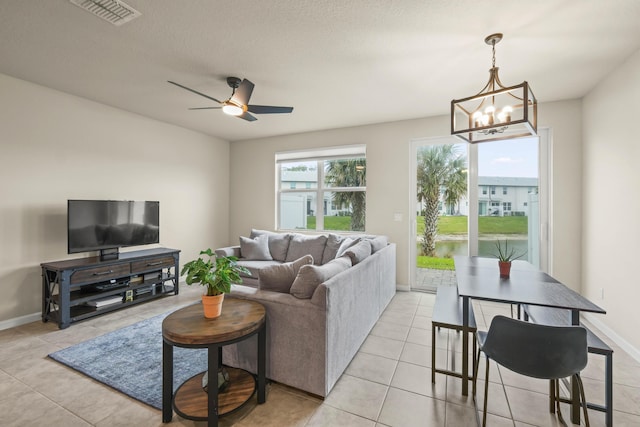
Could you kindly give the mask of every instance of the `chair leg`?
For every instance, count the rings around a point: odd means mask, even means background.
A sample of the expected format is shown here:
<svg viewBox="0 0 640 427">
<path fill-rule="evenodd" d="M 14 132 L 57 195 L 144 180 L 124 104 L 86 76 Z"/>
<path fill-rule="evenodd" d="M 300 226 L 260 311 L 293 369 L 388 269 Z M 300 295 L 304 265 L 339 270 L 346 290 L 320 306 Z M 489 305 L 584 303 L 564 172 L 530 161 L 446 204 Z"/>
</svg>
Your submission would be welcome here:
<svg viewBox="0 0 640 427">
<path fill-rule="evenodd" d="M 550 413 L 554 414 L 555 412 L 556 396 L 557 396 L 555 388 L 555 380 L 549 380 L 549 409 Z"/>
<path fill-rule="evenodd" d="M 554 379 L 556 380 L 551 380 L 554 382 L 555 396 L 555 401 L 557 410 L 557 414 L 558 418 L 562 425 L 566 426 L 567 425 L 563 418 L 561 411 L 560 402 L 560 400 L 559 379 Z"/>
<path fill-rule="evenodd" d="M 580 393 L 581 405 L 583 408 L 583 412 L 584 416 L 585 426 L 588 427 L 590 426 L 588 415 L 586 398 L 585 396 L 583 384 L 580 376 L 579 373 L 576 373 L 575 376 L 578 386 Z"/>
<path fill-rule="evenodd" d="M 477 384 L 478 368 L 480 361 L 481 349 L 477 349 L 477 355 L 474 360 L 474 370 L 473 375 L 472 390 L 472 394 L 475 398 L 476 394 Z"/>
<path fill-rule="evenodd" d="M 477 366 L 478 360 L 477 362 L 476 358 L 472 358 L 472 368 L 473 376 L 472 380 L 473 386 L 473 392 L 475 396 L 475 385 L 477 378 L 476 376 L 477 372 Z M 476 335 L 474 332 L 472 335 L 471 333 L 472 345 L 472 354 L 475 355 L 477 348 L 477 342 Z"/>
<path fill-rule="evenodd" d="M 484 394 L 483 423 L 483 427 L 486 427 L 487 405 L 488 395 L 489 373 L 489 359 L 490 358 L 486 357 L 486 366 L 485 387 Z"/>
</svg>

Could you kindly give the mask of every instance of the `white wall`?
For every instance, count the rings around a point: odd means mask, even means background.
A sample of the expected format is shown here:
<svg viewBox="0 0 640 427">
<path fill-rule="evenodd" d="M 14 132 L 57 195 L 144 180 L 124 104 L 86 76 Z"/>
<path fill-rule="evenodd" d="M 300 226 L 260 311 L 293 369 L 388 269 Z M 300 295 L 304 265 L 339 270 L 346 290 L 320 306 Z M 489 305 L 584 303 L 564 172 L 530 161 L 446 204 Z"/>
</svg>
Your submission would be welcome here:
<svg viewBox="0 0 640 427">
<path fill-rule="evenodd" d="M 550 232 L 552 244 L 551 251 L 550 273 L 566 285 L 577 291 L 581 290 L 581 251 L 582 240 L 581 236 L 582 214 L 582 149 L 581 112 L 582 104 L 580 100 L 549 103 L 539 105 L 539 122 L 542 127 L 549 127 L 551 134 L 551 200 L 552 218 Z"/>
<path fill-rule="evenodd" d="M 583 112 L 584 143 L 583 252 L 583 294 L 607 310 L 607 316 L 597 316 L 604 324 L 640 351 L 640 334 L 637 327 L 638 305 L 640 298 L 640 281 L 638 277 L 638 242 L 640 238 L 640 222 L 638 218 L 640 210 L 640 193 L 638 187 L 640 183 L 640 140 L 638 136 L 638 109 L 633 107 L 640 97 L 640 51 L 638 51 L 603 81 L 584 99 Z"/>
<path fill-rule="evenodd" d="M 41 262 L 90 255 L 84 254 L 67 255 L 66 228 L 66 201 L 71 198 L 101 199 L 160 200 L 160 246 L 182 249 L 181 261 L 193 258 L 202 248 L 220 246 L 227 241 L 228 209 L 229 148 L 228 142 L 59 92 L 0 74 L 0 290 L 0 324 L 10 326 L 11 320 L 41 312 Z"/>
<path fill-rule="evenodd" d="M 400 285 L 408 285 L 410 262 L 409 258 L 410 184 L 410 141 L 417 138 L 443 136 L 449 133 L 449 116 L 440 116 L 429 118 L 324 131 L 231 143 L 231 180 L 229 244 L 237 244 L 239 235 L 247 236 L 251 228 L 274 229 L 276 216 L 275 197 L 275 164 L 274 157 L 276 152 L 322 147 L 358 144 L 367 144 L 367 233 L 387 234 L 397 245 L 397 280 Z M 581 101 L 564 101 L 539 105 L 539 126 L 553 128 L 554 179 L 553 200 L 555 208 L 554 253 L 558 254 L 553 273 L 574 289 L 580 289 L 581 166 Z M 402 214 L 402 222 L 394 222 L 394 213 Z"/>
</svg>

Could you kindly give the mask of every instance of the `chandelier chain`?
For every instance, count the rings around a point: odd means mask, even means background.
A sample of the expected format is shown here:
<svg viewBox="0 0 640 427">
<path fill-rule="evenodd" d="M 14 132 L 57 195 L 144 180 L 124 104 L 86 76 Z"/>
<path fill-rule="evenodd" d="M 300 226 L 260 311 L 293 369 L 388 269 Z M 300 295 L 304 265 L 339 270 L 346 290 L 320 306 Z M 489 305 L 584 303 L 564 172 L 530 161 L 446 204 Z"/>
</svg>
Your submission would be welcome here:
<svg viewBox="0 0 640 427">
<path fill-rule="evenodd" d="M 496 45 L 495 39 L 492 43 L 492 67 L 495 68 L 495 43 Z"/>
</svg>

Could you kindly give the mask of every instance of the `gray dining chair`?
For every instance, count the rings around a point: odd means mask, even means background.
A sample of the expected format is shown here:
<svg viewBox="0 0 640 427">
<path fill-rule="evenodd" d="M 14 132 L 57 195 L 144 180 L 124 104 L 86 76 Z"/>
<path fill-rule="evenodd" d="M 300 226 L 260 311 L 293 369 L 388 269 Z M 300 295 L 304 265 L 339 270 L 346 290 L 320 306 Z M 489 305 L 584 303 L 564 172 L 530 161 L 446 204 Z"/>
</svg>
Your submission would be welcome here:
<svg viewBox="0 0 640 427">
<path fill-rule="evenodd" d="M 494 316 L 488 331 L 477 331 L 478 348 L 475 377 L 477 380 L 477 371 L 481 352 L 486 354 L 486 369 L 483 416 L 483 426 L 486 426 L 487 400 L 489 377 L 489 359 L 519 374 L 535 378 L 551 380 L 553 384 L 550 388 L 551 398 L 555 403 L 559 419 L 565 425 L 560 408 L 559 378 L 574 377 L 578 384 L 580 395 L 580 403 L 583 409 L 586 426 L 589 427 L 589 422 L 583 385 L 579 373 L 587 365 L 587 332 L 582 326 L 550 326 L 530 323 L 503 316 Z M 473 385 L 473 395 L 476 396 L 476 383 L 474 379 Z"/>
</svg>

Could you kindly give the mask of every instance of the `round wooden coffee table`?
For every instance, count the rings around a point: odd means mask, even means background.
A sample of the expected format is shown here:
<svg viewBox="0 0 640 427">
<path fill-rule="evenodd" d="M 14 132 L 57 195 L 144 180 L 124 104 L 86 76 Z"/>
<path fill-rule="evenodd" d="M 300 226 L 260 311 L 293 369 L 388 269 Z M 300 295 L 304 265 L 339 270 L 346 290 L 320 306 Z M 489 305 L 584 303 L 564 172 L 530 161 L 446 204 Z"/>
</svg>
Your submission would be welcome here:
<svg viewBox="0 0 640 427">
<path fill-rule="evenodd" d="M 209 375 L 208 393 L 202 387 L 203 372 L 183 383 L 173 396 L 173 347 L 200 348 L 208 348 L 208 371 L 216 374 L 222 363 L 222 347 L 245 339 L 258 333 L 257 377 L 258 403 L 264 403 L 266 399 L 266 379 L 265 375 L 266 363 L 266 320 L 264 307 L 257 302 L 233 298 L 225 298 L 221 316 L 215 319 L 204 318 L 202 304 L 194 304 L 175 311 L 165 318 L 162 325 L 163 343 L 163 391 L 162 416 L 164 424 L 171 421 L 174 408 L 181 417 L 198 421 L 208 420 L 208 426 L 218 426 L 218 417 L 239 408 L 253 396 L 256 388 L 256 380 L 252 374 L 241 369 L 229 368 L 229 384 L 222 393 L 218 391 L 217 374 Z"/>
</svg>

